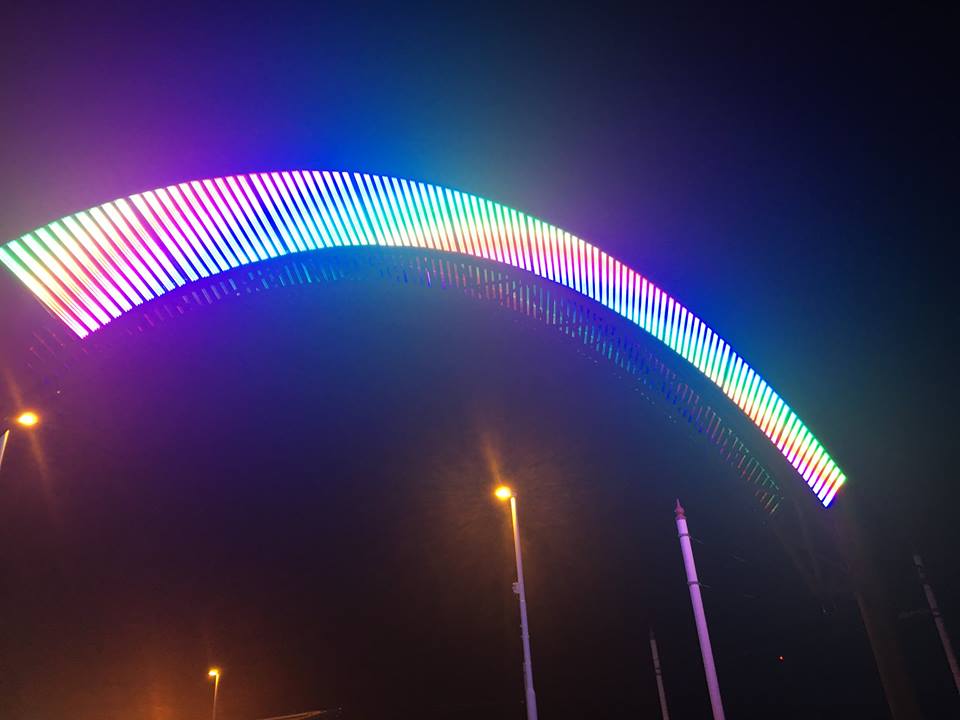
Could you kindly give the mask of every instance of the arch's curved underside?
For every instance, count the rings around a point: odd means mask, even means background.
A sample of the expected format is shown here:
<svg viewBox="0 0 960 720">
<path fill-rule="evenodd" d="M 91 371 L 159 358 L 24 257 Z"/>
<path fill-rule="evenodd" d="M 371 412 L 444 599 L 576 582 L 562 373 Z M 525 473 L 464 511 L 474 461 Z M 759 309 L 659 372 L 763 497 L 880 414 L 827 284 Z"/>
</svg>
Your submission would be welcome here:
<svg viewBox="0 0 960 720">
<path fill-rule="evenodd" d="M 518 268 L 576 291 L 641 327 L 691 364 L 743 411 L 791 465 L 825 507 L 830 505 L 846 476 L 798 416 L 741 356 L 694 314 L 635 271 L 584 240 L 523 213 L 468 194 L 418 182 L 357 173 L 294 171 L 250 174 L 188 182 L 130 196 L 70 215 L 0 246 L 0 261 L 57 317 L 81 339 L 141 305 L 189 283 L 259 261 L 326 248 L 346 246 L 407 247 L 472 256 Z"/>
</svg>

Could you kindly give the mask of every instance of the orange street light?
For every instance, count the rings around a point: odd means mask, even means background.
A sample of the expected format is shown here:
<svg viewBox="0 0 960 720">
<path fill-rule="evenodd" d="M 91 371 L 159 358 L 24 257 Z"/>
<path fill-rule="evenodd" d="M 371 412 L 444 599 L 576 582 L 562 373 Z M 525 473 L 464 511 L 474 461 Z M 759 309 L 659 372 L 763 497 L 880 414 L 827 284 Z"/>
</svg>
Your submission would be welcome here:
<svg viewBox="0 0 960 720">
<path fill-rule="evenodd" d="M 495 490 L 494 494 L 499 500 L 503 501 L 507 501 L 513 497 L 513 492 L 509 487 L 505 485 L 501 485 Z"/>
<path fill-rule="evenodd" d="M 38 425 L 40 421 L 39 414 L 31 410 L 25 410 L 15 417 L 0 418 L 0 422 L 5 423 L 7 421 L 14 422 L 21 427 L 25 429 L 32 429 Z M 13 426 L 4 427 L 0 424 L 0 465 L 2 465 L 4 454 L 12 433 Z"/>
<path fill-rule="evenodd" d="M 40 418 L 36 412 L 28 410 L 23 412 L 16 418 L 16 422 L 23 427 L 32 428 L 39 424 Z"/>
</svg>

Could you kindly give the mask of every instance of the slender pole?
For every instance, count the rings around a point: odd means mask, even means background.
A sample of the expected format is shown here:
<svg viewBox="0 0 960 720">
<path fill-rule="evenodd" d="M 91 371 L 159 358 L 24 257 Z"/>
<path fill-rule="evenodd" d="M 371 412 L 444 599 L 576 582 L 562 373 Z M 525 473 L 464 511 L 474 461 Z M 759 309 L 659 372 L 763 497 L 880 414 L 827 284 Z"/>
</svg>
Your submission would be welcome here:
<svg viewBox="0 0 960 720">
<path fill-rule="evenodd" d="M 5 450 L 9 439 L 10 434 L 10 430 L 6 429 L 0 436 L 0 469 L 2 466 Z"/>
<path fill-rule="evenodd" d="M 913 560 L 937 629 L 958 693 L 960 693 L 960 669 L 949 637 L 932 588 L 928 583 L 922 559 L 919 554 L 914 554 Z"/>
<path fill-rule="evenodd" d="M 515 549 L 517 576 L 518 580 L 514 587 L 514 591 L 518 595 L 521 621 L 521 632 L 524 661 L 524 678 L 527 720 L 537 720 L 537 714 L 536 697 L 534 688 L 528 623 L 524 580 L 517 509 L 517 496 L 511 496 L 510 500 L 513 534 Z"/>
<path fill-rule="evenodd" d="M 212 720 L 216 720 L 217 712 L 218 686 L 219 687 L 220 674 L 218 672 L 214 677 L 214 690 L 213 703 Z"/>
<path fill-rule="evenodd" d="M 678 499 L 675 510 L 677 527 L 696 624 L 712 710 L 714 720 L 724 720 L 724 713 L 714 661 L 694 558 L 684 510 Z"/>
<path fill-rule="evenodd" d="M 651 626 L 649 634 L 650 645 L 653 662 L 660 705 L 662 720 L 669 720 L 669 715 L 664 688 L 657 644 L 653 628 Z"/>
</svg>

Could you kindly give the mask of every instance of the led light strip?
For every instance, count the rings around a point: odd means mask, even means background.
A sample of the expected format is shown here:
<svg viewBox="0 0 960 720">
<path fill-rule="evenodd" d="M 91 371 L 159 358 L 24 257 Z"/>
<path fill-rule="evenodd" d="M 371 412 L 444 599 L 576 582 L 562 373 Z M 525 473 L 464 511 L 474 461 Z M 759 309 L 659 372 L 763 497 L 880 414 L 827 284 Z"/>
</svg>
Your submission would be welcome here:
<svg viewBox="0 0 960 720">
<path fill-rule="evenodd" d="M 146 301 L 201 278 L 269 258 L 335 246 L 400 246 L 463 254 L 523 269 L 576 291 L 640 326 L 697 368 L 754 422 L 799 474 L 825 507 L 830 505 L 846 477 L 810 431 L 770 386 L 721 338 L 691 312 L 639 274 L 589 243 L 528 215 L 475 196 L 418 182 L 356 173 L 295 171 L 262 173 L 191 182 L 139 194 L 66 217 L 0 246 L 0 260 L 51 312 L 82 338 Z"/>
</svg>

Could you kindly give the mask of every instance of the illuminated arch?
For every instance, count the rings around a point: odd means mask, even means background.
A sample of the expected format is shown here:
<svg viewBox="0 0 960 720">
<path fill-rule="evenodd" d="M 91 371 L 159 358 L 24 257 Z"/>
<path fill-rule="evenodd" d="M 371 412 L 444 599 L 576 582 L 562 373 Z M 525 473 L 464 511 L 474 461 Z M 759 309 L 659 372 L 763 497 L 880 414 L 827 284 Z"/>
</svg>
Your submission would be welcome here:
<svg viewBox="0 0 960 720">
<path fill-rule="evenodd" d="M 647 331 L 695 367 L 750 418 L 827 507 L 846 479 L 839 467 L 791 408 L 722 338 L 685 307 L 630 268 L 593 245 L 562 230 L 516 210 L 461 192 L 409 180 L 356 173 L 293 171 L 231 176 L 184 183 L 130 196 L 70 215 L 0 246 L 0 260 L 57 317 L 82 339 L 135 307 L 192 282 L 248 264 L 292 254 L 340 246 L 408 247 L 470 256 L 504 264 L 560 284 L 595 301 Z"/>
</svg>

